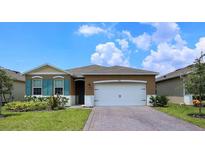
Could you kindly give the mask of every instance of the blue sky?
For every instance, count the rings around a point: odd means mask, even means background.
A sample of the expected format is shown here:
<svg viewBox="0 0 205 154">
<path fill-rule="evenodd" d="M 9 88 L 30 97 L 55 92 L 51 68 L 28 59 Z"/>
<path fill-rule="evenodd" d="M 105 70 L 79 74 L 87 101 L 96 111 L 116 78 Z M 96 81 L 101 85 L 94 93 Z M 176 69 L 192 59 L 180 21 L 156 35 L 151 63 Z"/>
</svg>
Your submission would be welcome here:
<svg viewBox="0 0 205 154">
<path fill-rule="evenodd" d="M 51 64 L 60 68 L 65 69 L 92 64 L 97 64 L 109 66 L 116 65 L 128 66 L 156 71 L 162 74 L 169 72 L 181 67 L 191 64 L 195 58 L 199 55 L 202 50 L 205 50 L 205 23 L 0 23 L 0 66 L 1 66 L 23 72 L 45 63 Z"/>
</svg>

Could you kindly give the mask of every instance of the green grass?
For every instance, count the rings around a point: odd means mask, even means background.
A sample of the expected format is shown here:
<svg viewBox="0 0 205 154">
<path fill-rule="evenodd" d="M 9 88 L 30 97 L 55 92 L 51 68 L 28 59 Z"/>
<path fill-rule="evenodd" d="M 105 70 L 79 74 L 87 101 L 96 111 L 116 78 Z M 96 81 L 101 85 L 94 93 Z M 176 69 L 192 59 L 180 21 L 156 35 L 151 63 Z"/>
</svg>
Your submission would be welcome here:
<svg viewBox="0 0 205 154">
<path fill-rule="evenodd" d="M 32 112 L 9 112 L 2 109 L 2 114 L 6 117 L 4 118 L 0 118 L 0 130 L 9 131 L 79 131 L 83 129 L 86 122 L 91 111 L 90 109 L 69 109 L 56 111 L 52 111 Z"/>
<path fill-rule="evenodd" d="M 187 115 L 189 114 L 198 113 L 198 107 L 190 106 L 181 105 L 170 103 L 169 103 L 167 107 L 153 107 L 156 109 L 162 112 L 164 112 L 172 116 L 175 116 L 176 117 L 184 120 L 194 124 L 200 127 L 205 128 L 205 119 L 199 118 L 194 118 Z M 205 108 L 202 108 L 202 113 L 204 113 L 205 115 Z"/>
</svg>

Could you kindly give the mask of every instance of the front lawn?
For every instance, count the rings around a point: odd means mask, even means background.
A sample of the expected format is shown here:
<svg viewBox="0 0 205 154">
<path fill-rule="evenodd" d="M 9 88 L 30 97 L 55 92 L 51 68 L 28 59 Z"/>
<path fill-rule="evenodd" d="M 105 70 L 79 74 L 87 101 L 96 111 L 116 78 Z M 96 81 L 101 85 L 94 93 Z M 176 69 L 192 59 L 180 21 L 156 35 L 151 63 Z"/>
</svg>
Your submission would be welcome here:
<svg viewBox="0 0 205 154">
<path fill-rule="evenodd" d="M 16 131 L 78 131 L 83 129 L 86 122 L 91 111 L 91 109 L 70 109 L 54 111 L 50 111 L 30 112 L 11 112 L 5 111 L 3 108 L 2 114 L 6 117 L 4 118 L 0 118 L 0 130 L 9 131 L 11 130 Z"/>
<path fill-rule="evenodd" d="M 168 106 L 164 107 L 153 107 L 156 109 L 160 111 L 164 112 L 168 114 L 184 120 L 194 124 L 200 127 L 205 128 L 205 119 L 195 118 L 189 116 L 188 114 L 198 113 L 198 108 L 193 106 L 178 105 L 178 104 L 169 103 Z M 205 113 L 205 108 L 202 108 L 202 113 Z"/>
</svg>

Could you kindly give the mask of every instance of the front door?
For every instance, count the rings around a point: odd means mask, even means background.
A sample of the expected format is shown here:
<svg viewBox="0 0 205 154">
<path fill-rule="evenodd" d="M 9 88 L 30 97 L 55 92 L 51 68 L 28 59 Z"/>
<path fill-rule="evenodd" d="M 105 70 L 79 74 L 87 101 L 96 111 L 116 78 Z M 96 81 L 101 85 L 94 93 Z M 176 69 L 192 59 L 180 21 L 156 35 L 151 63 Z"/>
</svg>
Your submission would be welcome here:
<svg viewBox="0 0 205 154">
<path fill-rule="evenodd" d="M 84 104 L 84 96 L 85 86 L 85 82 L 82 80 L 78 81 L 75 81 L 75 86 L 76 92 L 75 90 L 76 98 L 76 103 L 77 105 L 81 105 Z"/>
</svg>

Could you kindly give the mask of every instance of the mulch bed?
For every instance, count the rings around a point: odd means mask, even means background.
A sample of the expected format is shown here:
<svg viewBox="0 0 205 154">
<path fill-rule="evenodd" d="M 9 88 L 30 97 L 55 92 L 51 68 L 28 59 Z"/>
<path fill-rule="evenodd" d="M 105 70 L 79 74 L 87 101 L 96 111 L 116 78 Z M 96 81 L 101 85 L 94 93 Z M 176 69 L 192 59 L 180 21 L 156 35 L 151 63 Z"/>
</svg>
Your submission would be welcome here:
<svg viewBox="0 0 205 154">
<path fill-rule="evenodd" d="M 195 114 L 188 114 L 188 116 L 190 116 L 194 118 L 198 118 L 205 119 L 205 114 L 199 114 L 193 113 Z"/>
</svg>

